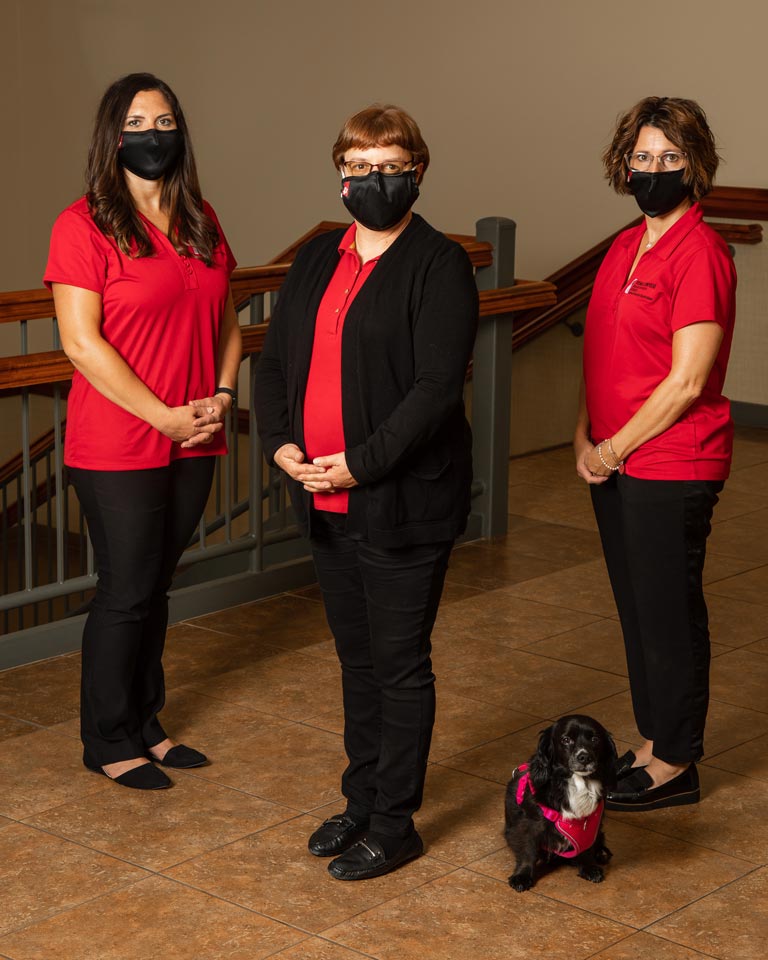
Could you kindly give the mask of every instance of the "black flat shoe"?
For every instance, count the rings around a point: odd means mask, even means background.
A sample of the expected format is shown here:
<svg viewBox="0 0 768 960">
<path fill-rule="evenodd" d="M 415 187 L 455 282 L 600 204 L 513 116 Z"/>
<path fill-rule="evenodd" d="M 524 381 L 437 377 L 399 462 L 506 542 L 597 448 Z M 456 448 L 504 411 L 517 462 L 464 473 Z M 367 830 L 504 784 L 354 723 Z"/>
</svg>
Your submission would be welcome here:
<svg viewBox="0 0 768 960">
<path fill-rule="evenodd" d="M 159 770 L 151 763 L 143 764 L 116 777 L 111 777 L 103 768 L 84 757 L 83 763 L 86 768 L 92 771 L 103 775 L 119 785 L 138 790 L 151 790 L 166 789 L 172 786 L 172 782 L 163 772 Z"/>
<path fill-rule="evenodd" d="M 170 768 L 185 769 L 198 767 L 208 763 L 208 758 L 202 753 L 194 749 L 182 744 L 178 744 L 168 749 L 162 760 L 156 757 L 148 750 L 147 755 L 152 761 Z"/>
<path fill-rule="evenodd" d="M 696 765 L 692 762 L 689 767 L 671 780 L 657 787 L 653 787 L 653 780 L 644 768 L 635 768 L 631 773 L 620 780 L 615 789 L 606 794 L 605 809 L 617 811 L 648 811 L 668 807 L 698 803 L 700 799 L 700 786 Z"/>
<path fill-rule="evenodd" d="M 618 780 L 623 778 L 629 774 L 634 769 L 641 769 L 641 767 L 632 768 L 637 756 L 632 750 L 627 750 L 622 756 L 618 758 L 616 765 L 616 779 Z"/>
<path fill-rule="evenodd" d="M 368 820 L 357 821 L 345 813 L 328 818 L 310 837 L 308 843 L 309 852 L 318 857 L 335 856 L 345 851 L 363 835 L 368 826 Z"/>
<path fill-rule="evenodd" d="M 387 874 L 405 863 L 422 855 L 424 850 L 422 839 L 414 829 L 404 840 L 402 844 L 394 854 L 387 858 L 383 849 L 377 840 L 372 837 L 364 837 L 358 841 L 343 854 L 332 861 L 327 868 L 333 878 L 341 880 L 362 880 Z"/>
</svg>

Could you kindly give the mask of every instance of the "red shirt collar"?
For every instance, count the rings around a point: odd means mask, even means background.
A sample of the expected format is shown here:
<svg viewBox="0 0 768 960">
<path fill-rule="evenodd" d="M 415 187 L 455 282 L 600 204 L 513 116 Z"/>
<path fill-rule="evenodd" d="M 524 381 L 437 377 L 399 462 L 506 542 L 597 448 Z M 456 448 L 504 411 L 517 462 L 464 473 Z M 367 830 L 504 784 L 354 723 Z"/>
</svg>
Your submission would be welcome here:
<svg viewBox="0 0 768 960">
<path fill-rule="evenodd" d="M 342 237 L 338 247 L 338 251 L 341 255 L 348 254 L 354 256 L 358 263 L 360 259 L 356 249 L 356 223 L 353 222 L 347 229 Z M 375 263 L 380 259 L 381 255 L 370 259 L 367 263 Z"/>
<path fill-rule="evenodd" d="M 667 230 L 652 248 L 653 252 L 665 260 L 669 258 L 688 235 L 693 230 L 702 222 L 703 212 L 700 203 L 695 202 L 675 224 Z M 630 240 L 630 245 L 636 245 L 645 230 L 645 224 L 641 223 L 635 230 Z"/>
</svg>

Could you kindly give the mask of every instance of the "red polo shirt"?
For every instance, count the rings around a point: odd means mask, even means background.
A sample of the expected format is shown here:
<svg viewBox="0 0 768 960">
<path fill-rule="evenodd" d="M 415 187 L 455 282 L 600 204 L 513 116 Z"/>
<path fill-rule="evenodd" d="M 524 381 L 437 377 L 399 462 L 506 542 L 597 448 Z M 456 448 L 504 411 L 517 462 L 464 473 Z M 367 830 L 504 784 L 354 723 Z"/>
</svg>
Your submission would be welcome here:
<svg viewBox="0 0 768 960">
<path fill-rule="evenodd" d="M 355 247 L 356 227 L 354 222 L 345 233 L 339 245 L 340 260 L 319 305 L 316 320 L 312 355 L 304 401 L 304 436 L 307 460 L 342 452 L 346 449 L 342 411 L 341 366 L 342 333 L 347 313 L 356 296 L 380 259 L 375 257 L 362 266 Z M 316 509 L 345 514 L 348 508 L 348 490 L 327 494 L 314 494 L 313 501 Z"/>
<path fill-rule="evenodd" d="M 211 207 L 205 203 L 205 210 L 217 225 L 221 240 L 214 252 L 214 262 L 210 268 L 193 256 L 180 256 L 166 235 L 144 219 L 155 250 L 151 257 L 134 258 L 124 255 L 114 240 L 103 235 L 91 217 L 85 197 L 62 212 L 54 224 L 44 282 L 49 287 L 56 282 L 95 291 L 102 299 L 101 336 L 119 352 L 134 373 L 168 406 L 175 407 L 211 395 L 216 386 L 219 331 L 235 261 Z M 75 372 L 68 400 L 64 459 L 68 466 L 97 470 L 126 470 L 164 467 L 174 459 L 226 453 L 226 443 L 223 430 L 206 446 L 184 449 L 142 420 L 101 395 L 79 372 Z"/>
<path fill-rule="evenodd" d="M 587 407 L 594 443 L 612 436 L 631 418 L 670 371 L 672 363 L 672 338 L 676 330 L 698 322 L 716 322 L 725 330 L 722 344 L 702 394 L 669 429 L 642 445 L 626 459 L 626 474 L 643 479 L 684 480 L 724 480 L 729 474 L 732 450 L 733 432 L 729 401 L 722 395 L 734 324 L 736 275 L 733 259 L 723 239 L 703 222 L 700 204 L 694 204 L 640 260 L 631 280 L 628 276 L 645 229 L 643 224 L 621 233 L 611 246 L 598 272 L 587 314 L 584 347 L 584 371 Z"/>
</svg>

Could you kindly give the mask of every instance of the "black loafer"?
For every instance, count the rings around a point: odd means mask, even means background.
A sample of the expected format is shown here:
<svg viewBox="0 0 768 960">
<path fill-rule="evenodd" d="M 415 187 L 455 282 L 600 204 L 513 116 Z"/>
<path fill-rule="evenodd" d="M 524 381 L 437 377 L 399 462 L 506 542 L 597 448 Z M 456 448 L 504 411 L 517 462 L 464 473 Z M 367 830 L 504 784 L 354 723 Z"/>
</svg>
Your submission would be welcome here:
<svg viewBox="0 0 768 960">
<path fill-rule="evenodd" d="M 309 852 L 315 856 L 322 857 L 335 856 L 345 851 L 363 835 L 368 826 L 368 821 L 357 821 L 345 813 L 328 818 L 310 837 L 308 843 Z"/>
<path fill-rule="evenodd" d="M 169 768 L 186 769 L 198 767 L 208 763 L 208 759 L 203 753 L 182 744 L 177 744 L 167 750 L 162 760 L 156 757 L 148 751 L 148 755 L 151 760 Z"/>
<path fill-rule="evenodd" d="M 414 829 L 405 839 L 396 852 L 388 858 L 378 841 L 372 837 L 364 837 L 358 841 L 344 853 L 329 864 L 328 871 L 335 878 L 341 880 L 362 880 L 387 874 L 405 863 L 422 855 L 424 849 L 422 839 Z"/>
<path fill-rule="evenodd" d="M 629 774 L 633 767 L 636 757 L 635 753 L 631 750 L 627 750 L 621 757 L 619 757 L 616 763 L 616 780 L 621 779 Z"/>
<path fill-rule="evenodd" d="M 615 789 L 606 794 L 605 809 L 617 811 L 648 811 L 668 807 L 697 803 L 700 799 L 700 786 L 696 765 L 692 762 L 689 767 L 671 780 L 655 788 L 652 779 L 644 768 L 637 768 L 620 780 Z"/>
<path fill-rule="evenodd" d="M 87 769 L 103 775 L 119 785 L 134 789 L 147 790 L 167 789 L 172 786 L 172 782 L 163 772 L 159 770 L 151 763 L 142 764 L 116 777 L 112 777 L 99 765 L 84 757 L 83 762 Z"/>
</svg>

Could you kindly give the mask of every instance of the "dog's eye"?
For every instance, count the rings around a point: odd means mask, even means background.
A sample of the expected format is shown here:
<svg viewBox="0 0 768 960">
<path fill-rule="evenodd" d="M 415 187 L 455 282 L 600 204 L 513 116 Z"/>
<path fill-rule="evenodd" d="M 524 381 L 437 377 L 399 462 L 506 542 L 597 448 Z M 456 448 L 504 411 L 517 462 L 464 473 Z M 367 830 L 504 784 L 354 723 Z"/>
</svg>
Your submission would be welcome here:
<svg viewBox="0 0 768 960">
<path fill-rule="evenodd" d="M 595 735 L 594 734 L 591 738 L 591 742 L 595 744 L 599 744 L 600 740 L 599 736 Z"/>
<path fill-rule="evenodd" d="M 573 744 L 573 740 L 569 737 L 564 735 L 561 738 L 561 743 L 565 746 L 569 746 Z"/>
</svg>

